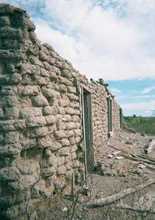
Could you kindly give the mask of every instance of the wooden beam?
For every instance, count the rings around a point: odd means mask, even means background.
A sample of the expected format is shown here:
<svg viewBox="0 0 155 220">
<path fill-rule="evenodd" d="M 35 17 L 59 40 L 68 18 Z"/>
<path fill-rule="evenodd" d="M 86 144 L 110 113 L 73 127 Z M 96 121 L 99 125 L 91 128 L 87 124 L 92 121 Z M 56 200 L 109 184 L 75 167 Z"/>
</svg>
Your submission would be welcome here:
<svg viewBox="0 0 155 220">
<path fill-rule="evenodd" d="M 125 197 L 136 192 L 140 191 L 149 186 L 155 184 L 155 180 L 149 179 L 151 180 L 149 180 L 145 183 L 139 185 L 134 188 L 128 188 L 124 190 L 123 190 L 120 192 L 113 195 L 107 197 L 94 200 L 89 202 L 83 205 L 86 206 L 84 207 L 91 208 L 104 207 L 104 206 L 112 204 Z"/>
</svg>

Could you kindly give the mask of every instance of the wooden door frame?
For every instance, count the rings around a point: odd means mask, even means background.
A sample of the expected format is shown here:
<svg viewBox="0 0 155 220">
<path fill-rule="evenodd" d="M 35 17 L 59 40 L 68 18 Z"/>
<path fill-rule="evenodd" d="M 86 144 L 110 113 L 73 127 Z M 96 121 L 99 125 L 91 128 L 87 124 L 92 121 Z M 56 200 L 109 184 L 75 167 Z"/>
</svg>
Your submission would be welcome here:
<svg viewBox="0 0 155 220">
<path fill-rule="evenodd" d="M 84 154 L 85 159 L 84 164 L 85 162 L 85 177 L 86 179 L 87 175 L 90 171 L 88 168 L 88 148 L 86 140 L 86 132 L 85 127 L 86 125 L 85 114 L 84 93 L 88 93 L 90 96 L 90 107 L 89 111 L 90 115 L 90 122 L 89 129 L 91 137 L 90 143 L 90 147 L 92 151 L 93 149 L 93 135 L 92 118 L 92 107 L 91 98 L 91 94 L 88 90 L 81 86 L 81 100 L 82 114 L 82 118 L 83 134 L 83 140 L 84 148 L 84 152 L 85 156 Z M 93 161 L 92 161 L 94 164 L 94 151 L 93 154 Z"/>
<path fill-rule="evenodd" d="M 108 125 L 108 136 L 111 131 L 112 133 L 113 128 L 113 124 L 112 126 L 113 122 L 113 118 L 112 107 L 112 101 L 111 97 L 107 97 L 107 111 Z"/>
</svg>

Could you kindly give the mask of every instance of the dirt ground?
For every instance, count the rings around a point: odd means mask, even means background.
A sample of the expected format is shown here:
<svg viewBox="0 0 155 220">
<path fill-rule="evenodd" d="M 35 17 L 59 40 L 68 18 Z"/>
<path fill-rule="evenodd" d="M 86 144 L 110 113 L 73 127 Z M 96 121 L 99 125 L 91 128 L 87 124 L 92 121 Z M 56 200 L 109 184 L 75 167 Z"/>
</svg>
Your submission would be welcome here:
<svg viewBox="0 0 155 220">
<path fill-rule="evenodd" d="M 152 158 L 153 153 L 146 154 L 145 149 L 147 149 L 149 145 L 150 141 L 155 139 L 155 137 L 147 136 L 125 130 L 121 130 L 120 132 L 110 138 L 108 145 L 104 151 L 103 159 L 103 163 L 99 164 L 96 170 L 96 174 L 89 174 L 88 179 L 89 195 L 87 200 L 91 200 L 103 198 L 120 192 L 125 189 L 129 188 L 133 188 L 151 179 L 155 179 L 155 158 Z M 89 210 L 89 219 L 123 219 L 121 220 L 130 219 L 142 219 L 155 220 L 155 214 L 150 214 L 139 215 L 139 213 L 131 211 L 128 214 L 124 211 L 116 215 L 116 208 L 114 212 L 112 206 Z M 136 207 L 142 200 L 141 208 L 145 208 L 145 204 L 150 204 L 150 209 L 155 209 L 155 184 L 151 185 L 153 186 L 147 188 L 138 194 L 134 195 L 134 197 L 123 200 L 123 204 L 127 204 L 131 206 Z M 109 211 L 106 211 L 110 209 L 110 215 L 108 215 Z"/>
<path fill-rule="evenodd" d="M 109 141 L 108 145 L 104 151 L 103 159 L 103 163 L 97 165 L 94 173 L 88 175 L 87 182 L 87 195 L 75 195 L 75 197 L 69 200 L 62 200 L 63 204 L 62 204 L 61 208 L 64 212 L 61 212 L 62 217 L 59 215 L 58 219 L 69 220 L 139 220 L 155 220 L 155 183 L 141 191 L 137 192 L 122 199 L 111 205 L 104 206 L 100 208 L 91 208 L 89 209 L 84 207 L 83 204 L 91 202 L 97 199 L 106 198 L 122 191 L 129 188 L 134 188 L 139 185 L 146 182 L 151 179 L 155 179 L 155 158 L 152 158 L 153 153 L 146 154 L 145 149 L 147 149 L 149 145 L 151 139 L 155 140 L 155 137 L 146 136 L 136 133 L 130 132 L 126 130 L 122 130 L 116 135 L 111 137 Z M 125 209 L 119 208 L 123 206 L 131 207 L 129 209 Z M 57 218 L 52 214 L 54 218 L 50 218 L 56 220 Z M 80 203 L 78 203 L 78 199 L 80 199 Z M 140 211 L 145 210 L 147 211 Z"/>
</svg>

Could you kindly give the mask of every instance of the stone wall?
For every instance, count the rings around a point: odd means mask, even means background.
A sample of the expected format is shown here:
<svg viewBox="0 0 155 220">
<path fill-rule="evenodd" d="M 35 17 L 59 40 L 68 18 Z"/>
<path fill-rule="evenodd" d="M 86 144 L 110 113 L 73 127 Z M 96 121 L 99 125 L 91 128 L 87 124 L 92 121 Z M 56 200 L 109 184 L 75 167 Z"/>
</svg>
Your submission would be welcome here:
<svg viewBox="0 0 155 220">
<path fill-rule="evenodd" d="M 113 114 L 111 115 L 113 116 L 112 119 L 113 132 L 117 132 L 117 129 L 118 131 L 121 127 L 120 121 L 121 123 L 120 112 L 121 108 L 120 107 L 116 101 L 114 97 L 113 96 L 112 110 Z"/>
<path fill-rule="evenodd" d="M 95 86 L 95 90 L 92 96 L 92 109 L 93 127 L 93 145 L 95 150 L 94 153 L 95 161 L 96 163 L 102 161 L 103 153 L 104 149 L 107 144 L 108 138 L 108 129 L 107 110 L 107 95 L 105 87 L 102 85 L 93 85 Z"/>
<path fill-rule="evenodd" d="M 33 208 L 36 203 L 40 206 L 41 202 L 51 198 L 54 194 L 61 193 L 70 193 L 72 184 L 80 184 L 84 181 L 85 162 L 84 160 L 85 152 L 83 140 L 82 112 L 80 87 L 84 87 L 91 93 L 92 101 L 92 125 L 93 145 L 95 162 L 102 160 L 102 153 L 108 141 L 107 118 L 107 101 L 106 103 L 107 91 L 105 86 L 98 83 L 90 82 L 77 71 L 73 68 L 71 64 L 56 53 L 50 45 L 42 44 L 38 41 L 34 32 L 35 28 L 25 11 L 8 5 L 0 4 L 0 106 L 0 211 L 1 219 L 17 219 L 21 220 L 32 219 L 39 219 L 39 217 L 31 218 L 37 214 Z M 31 207 L 32 212 L 28 217 L 26 211 L 28 206 Z M 115 127 L 118 121 L 116 114 L 114 121 Z M 118 110 L 114 112 L 118 115 Z"/>
<path fill-rule="evenodd" d="M 106 87 L 103 82 L 97 81 L 87 81 L 89 80 L 81 76 L 80 79 L 80 86 L 84 88 L 86 90 L 91 94 L 91 100 L 92 124 L 92 145 L 94 153 L 94 164 L 98 164 L 97 163 L 102 161 L 103 159 L 103 152 L 105 147 L 106 147 L 108 140 L 108 127 L 107 108 L 107 97 L 108 95 Z"/>
<path fill-rule="evenodd" d="M 77 85 L 76 74 L 72 66 L 65 60 L 60 57 L 52 48 L 47 45 L 41 45 L 36 38 L 34 31 L 35 28 L 24 11 L 13 7 L 1 5 L 0 10 L 0 92 L 1 97 L 0 102 L 0 187 L 1 197 L 0 204 L 2 209 L 8 208 L 9 218 L 21 219 L 23 214 L 21 209 L 19 213 L 14 213 L 14 211 L 10 211 L 9 207 L 16 206 L 23 203 L 22 209 L 26 204 L 27 199 L 32 202 L 37 199 L 48 198 L 58 191 L 69 191 L 68 186 L 71 185 L 73 170 L 75 175 L 82 172 L 83 167 L 82 158 L 78 159 L 78 154 L 81 150 L 80 144 L 82 139 L 79 93 Z"/>
</svg>

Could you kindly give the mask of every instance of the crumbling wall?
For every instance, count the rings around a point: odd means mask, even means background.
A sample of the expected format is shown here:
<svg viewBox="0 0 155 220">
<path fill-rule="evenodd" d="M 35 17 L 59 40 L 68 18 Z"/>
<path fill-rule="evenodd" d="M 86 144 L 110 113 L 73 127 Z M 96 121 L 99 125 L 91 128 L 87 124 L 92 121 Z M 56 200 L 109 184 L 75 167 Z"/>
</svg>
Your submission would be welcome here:
<svg viewBox="0 0 155 220">
<path fill-rule="evenodd" d="M 107 144 L 108 138 L 108 128 L 107 109 L 106 88 L 102 85 L 94 85 L 94 92 L 92 95 L 92 109 L 93 127 L 93 144 L 95 151 L 94 149 L 95 162 L 101 162 L 103 159 L 103 155 L 104 149 Z"/>
<path fill-rule="evenodd" d="M 82 138 L 80 102 L 79 94 L 75 71 L 71 65 L 65 60 L 60 57 L 52 48 L 47 45 L 41 45 L 37 39 L 34 33 L 35 28 L 29 19 L 25 11 L 13 7 L 8 5 L 0 5 L 0 102 L 0 201 L 1 215 L 5 214 L 10 219 L 27 219 L 26 211 L 27 209 L 27 204 L 32 207 L 36 200 L 40 201 L 44 199 L 51 198 L 53 194 L 63 191 L 62 193 L 69 192 L 71 183 L 73 176 L 77 177 L 77 181 L 81 182 L 83 169 L 82 158 L 77 157 L 82 150 L 80 145 Z"/>
<path fill-rule="evenodd" d="M 103 152 L 108 140 L 107 111 L 107 90 L 103 84 L 90 82 L 76 71 L 69 62 L 61 57 L 47 44 L 43 45 L 38 41 L 34 32 L 35 28 L 25 11 L 8 5 L 0 4 L 0 109 L 0 215 L 1 219 L 16 219 L 20 220 L 33 219 L 39 219 L 39 216 L 34 207 L 37 204 L 38 209 L 42 208 L 43 203 L 46 211 L 45 201 L 59 192 L 66 193 L 70 193 L 72 184 L 82 184 L 85 169 L 82 118 L 82 112 L 80 88 L 82 86 L 91 93 L 92 117 L 92 127 L 93 145 L 95 162 L 100 162 L 102 159 Z M 118 122 L 118 106 L 114 105 L 115 116 L 113 120 L 115 128 L 119 127 Z"/>
<path fill-rule="evenodd" d="M 121 123 L 120 112 L 120 107 L 116 100 L 114 99 L 116 98 L 113 98 L 112 103 L 112 120 L 113 132 L 116 133 L 117 133 L 118 129 L 119 131 L 121 127 L 120 121 Z"/>
<path fill-rule="evenodd" d="M 81 76 L 80 79 L 80 85 L 85 89 L 91 94 L 91 98 L 92 124 L 92 145 L 94 153 L 94 162 L 96 166 L 98 164 L 96 163 L 103 161 L 103 153 L 108 141 L 108 127 L 107 108 L 107 90 L 103 82 L 102 83 L 93 81 L 87 81 L 89 80 Z"/>
</svg>

